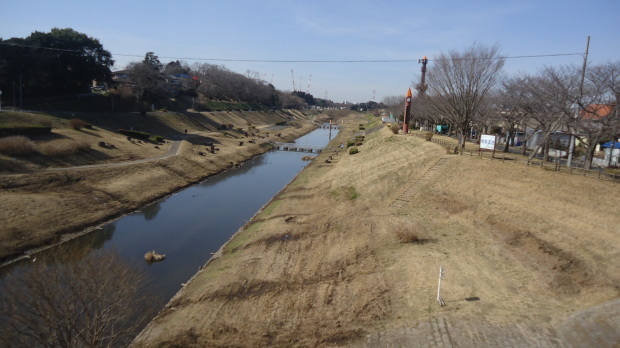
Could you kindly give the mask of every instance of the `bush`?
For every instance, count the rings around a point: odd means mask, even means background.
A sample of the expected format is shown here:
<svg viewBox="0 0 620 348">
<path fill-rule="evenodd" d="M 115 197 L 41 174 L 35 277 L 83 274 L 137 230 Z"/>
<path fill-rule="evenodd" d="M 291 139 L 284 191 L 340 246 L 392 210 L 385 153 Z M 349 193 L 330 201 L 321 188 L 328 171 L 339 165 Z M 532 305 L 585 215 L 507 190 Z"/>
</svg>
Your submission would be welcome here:
<svg viewBox="0 0 620 348">
<path fill-rule="evenodd" d="M 130 130 L 121 129 L 120 128 L 119 133 L 130 137 L 144 140 L 148 140 L 150 138 L 150 134 L 148 133 Z"/>
<path fill-rule="evenodd" d="M 398 226 L 393 230 L 396 236 L 400 243 L 409 243 L 420 244 L 424 242 L 424 238 L 421 238 L 419 234 L 413 226 Z"/>
<path fill-rule="evenodd" d="M 217 128 L 220 130 L 225 130 L 227 129 L 227 125 L 226 124 L 222 124 Z"/>
<path fill-rule="evenodd" d="M 426 141 L 431 141 L 433 136 L 433 133 L 432 132 L 428 132 L 424 134 L 424 137 Z"/>
<path fill-rule="evenodd" d="M 36 151 L 35 143 L 28 138 L 24 136 L 11 136 L 4 138 L 0 138 L 0 153 L 7 155 L 25 155 L 30 154 Z"/>
<path fill-rule="evenodd" d="M 80 130 L 86 126 L 87 124 L 87 123 L 79 119 L 75 118 L 68 121 L 68 124 L 69 128 L 76 130 Z M 92 124 L 91 127 L 92 129 Z"/>
<path fill-rule="evenodd" d="M 348 153 L 351 155 L 357 154 L 359 151 L 357 147 L 354 146 L 349 148 Z"/>
<path fill-rule="evenodd" d="M 90 149 L 90 144 L 84 141 L 78 141 L 70 140 L 68 141 L 58 141 L 44 145 L 42 149 L 42 153 L 46 155 L 51 157 L 72 155 L 80 151 Z"/>
<path fill-rule="evenodd" d="M 228 123 L 227 126 L 227 128 L 233 130 L 234 129 L 234 125 L 232 123 Z"/>
<path fill-rule="evenodd" d="M 398 124 L 393 124 L 390 128 L 390 129 L 393 133 L 394 134 L 398 134 L 400 128 Z"/>
<path fill-rule="evenodd" d="M 454 145 L 448 145 L 444 148 L 446 148 L 446 153 L 449 154 L 458 154 L 458 146 Z"/>
<path fill-rule="evenodd" d="M 163 143 L 165 141 L 165 137 L 156 135 L 152 136 L 151 136 L 150 140 L 155 141 L 153 142 Z"/>
<path fill-rule="evenodd" d="M 348 140 L 346 146 L 348 148 L 355 145 L 355 141 L 351 140 Z"/>
</svg>

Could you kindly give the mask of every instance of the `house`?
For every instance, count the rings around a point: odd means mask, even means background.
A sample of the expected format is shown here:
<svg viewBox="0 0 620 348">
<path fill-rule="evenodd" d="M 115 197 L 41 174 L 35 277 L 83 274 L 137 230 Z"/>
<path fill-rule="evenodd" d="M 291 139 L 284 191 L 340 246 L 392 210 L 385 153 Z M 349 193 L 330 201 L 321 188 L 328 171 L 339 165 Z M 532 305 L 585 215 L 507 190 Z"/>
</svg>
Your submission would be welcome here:
<svg viewBox="0 0 620 348">
<path fill-rule="evenodd" d="M 605 153 L 605 156 L 602 163 L 601 162 L 602 166 L 618 166 L 619 162 L 620 152 L 620 142 L 616 141 L 614 142 L 610 141 L 601 145 Z"/>
<path fill-rule="evenodd" d="M 608 116 L 615 111 L 615 105 L 611 104 L 590 104 L 584 109 L 579 111 L 579 115 L 581 119 L 585 120 L 589 120 L 593 123 L 600 121 L 603 118 Z"/>
<path fill-rule="evenodd" d="M 132 74 L 129 70 L 118 70 L 120 71 L 116 71 L 112 72 L 112 80 L 116 83 L 122 84 L 125 83 L 129 83 L 131 82 Z"/>
</svg>

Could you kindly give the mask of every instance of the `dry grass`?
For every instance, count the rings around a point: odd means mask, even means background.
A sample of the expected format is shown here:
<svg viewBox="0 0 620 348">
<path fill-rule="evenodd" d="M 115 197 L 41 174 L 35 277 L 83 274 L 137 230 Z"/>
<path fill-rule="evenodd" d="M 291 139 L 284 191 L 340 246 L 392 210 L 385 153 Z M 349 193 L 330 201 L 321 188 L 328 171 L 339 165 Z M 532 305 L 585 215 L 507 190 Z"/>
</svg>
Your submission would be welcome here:
<svg viewBox="0 0 620 348">
<path fill-rule="evenodd" d="M 89 150 L 91 146 L 87 141 L 62 140 L 64 141 L 57 141 L 46 144 L 42 146 L 41 152 L 46 155 L 52 157 L 63 156 L 67 156 L 75 154 L 81 151 Z"/>
<path fill-rule="evenodd" d="M 27 155 L 32 153 L 36 151 L 36 147 L 34 143 L 28 138 L 24 136 L 10 136 L 5 138 L 0 138 L 0 153 L 7 155 Z"/>
<path fill-rule="evenodd" d="M 156 342 L 170 342 L 191 329 L 203 345 L 270 346 L 324 346 L 329 341 L 342 345 L 355 345 L 355 339 L 379 330 L 388 336 L 393 328 L 416 327 L 430 318 L 455 318 L 472 327 L 494 321 L 507 324 L 517 322 L 535 326 L 560 322 L 575 309 L 587 307 L 616 297 L 620 271 L 614 257 L 618 253 L 619 237 L 609 226 L 618 226 L 620 218 L 601 196 L 616 197 L 620 187 L 588 179 L 461 156 L 446 156 L 443 147 L 416 137 L 396 136 L 386 127 L 366 140 L 363 151 L 353 157 L 341 152 L 332 166 L 322 166 L 322 158 L 331 155 L 324 152 L 298 176 L 273 205 L 266 207 L 259 222 L 240 232 L 230 245 L 242 245 L 212 262 L 190 282 L 173 304 L 174 310 L 168 310 L 156 321 L 137 346 L 158 346 Z M 441 297 L 449 304 L 443 308 L 436 304 L 437 271 L 440 265 L 447 271 Z M 344 143 L 357 129 L 358 119 L 352 121 L 335 142 Z M 405 193 L 407 203 L 397 209 L 391 209 L 389 204 Z M 353 330 L 361 330 L 360 335 L 346 336 Z M 281 242 L 286 233 L 296 237 Z M 327 321 L 337 321 L 339 325 L 322 325 Z M 468 298 L 482 299 L 469 303 Z M 447 158 L 437 166 L 439 158 Z"/>
</svg>

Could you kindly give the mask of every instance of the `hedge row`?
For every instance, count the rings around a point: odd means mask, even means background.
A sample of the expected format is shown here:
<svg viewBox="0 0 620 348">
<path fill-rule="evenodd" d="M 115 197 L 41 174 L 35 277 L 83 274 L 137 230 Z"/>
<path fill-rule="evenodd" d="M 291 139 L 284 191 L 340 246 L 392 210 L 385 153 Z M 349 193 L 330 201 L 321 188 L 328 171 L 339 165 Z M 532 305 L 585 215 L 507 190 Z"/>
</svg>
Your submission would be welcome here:
<svg viewBox="0 0 620 348">
<path fill-rule="evenodd" d="M 120 133 L 129 137 L 130 137 L 143 140 L 148 140 L 160 143 L 164 142 L 165 138 L 162 136 L 149 134 L 149 133 L 131 130 L 121 129 L 119 129 L 119 133 Z"/>
<path fill-rule="evenodd" d="M 4 136 L 23 135 L 25 136 L 30 135 L 36 135 L 47 134 L 51 133 L 52 126 L 34 125 L 31 126 L 0 126 L 0 136 Z"/>
<path fill-rule="evenodd" d="M 138 139 L 147 140 L 152 136 L 148 133 L 131 130 L 121 129 L 119 129 L 119 133 L 120 133 L 127 136 Z"/>
</svg>

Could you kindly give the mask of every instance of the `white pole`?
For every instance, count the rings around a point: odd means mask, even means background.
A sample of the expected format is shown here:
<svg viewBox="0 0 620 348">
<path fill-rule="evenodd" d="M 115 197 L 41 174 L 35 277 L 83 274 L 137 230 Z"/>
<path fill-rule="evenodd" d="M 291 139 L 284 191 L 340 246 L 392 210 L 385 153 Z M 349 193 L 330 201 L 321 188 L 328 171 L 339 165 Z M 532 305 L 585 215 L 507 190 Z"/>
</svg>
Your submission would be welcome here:
<svg viewBox="0 0 620 348">
<path fill-rule="evenodd" d="M 443 278 L 443 267 L 440 266 L 439 271 L 438 289 L 437 296 L 437 300 L 441 307 L 445 305 L 445 303 L 441 297 L 440 294 L 441 285 L 441 281 Z"/>
</svg>

